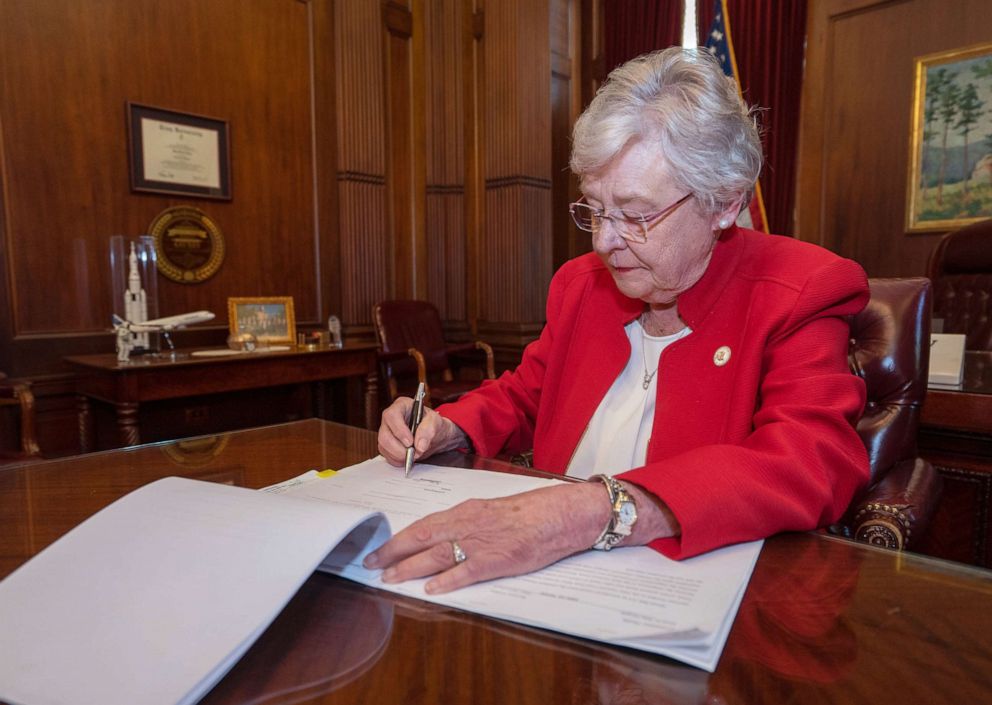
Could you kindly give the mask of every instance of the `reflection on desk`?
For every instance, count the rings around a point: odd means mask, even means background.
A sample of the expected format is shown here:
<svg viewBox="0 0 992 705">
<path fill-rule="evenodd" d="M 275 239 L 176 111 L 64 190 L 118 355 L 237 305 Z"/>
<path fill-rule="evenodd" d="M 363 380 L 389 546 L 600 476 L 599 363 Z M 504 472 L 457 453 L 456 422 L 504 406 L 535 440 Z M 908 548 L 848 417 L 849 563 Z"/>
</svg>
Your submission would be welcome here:
<svg viewBox="0 0 992 705">
<path fill-rule="evenodd" d="M 906 554 L 898 554 L 814 534 L 786 534 L 767 540 L 717 670 L 713 675 L 663 658 L 511 624 L 369 589 L 322 574 L 312 576 L 272 626 L 203 702 L 218 705 L 225 703 L 536 703 L 674 703 L 678 705 L 778 703 L 900 703 L 989 702 L 992 695 L 992 573 Z M 0 576 L 5 575 L 91 514 L 131 490 L 165 475 L 181 475 L 260 488 L 312 468 L 341 468 L 375 455 L 374 433 L 313 419 L 203 439 L 134 447 L 0 471 Z M 434 462 L 523 473 L 522 468 L 452 452 Z"/>
<path fill-rule="evenodd" d="M 394 619 L 395 604 L 372 590 L 352 585 L 319 573 L 306 582 L 289 605 L 232 670 L 201 702 L 205 705 L 212 703 L 240 703 L 244 705 L 259 705 L 266 703 L 310 702 L 317 697 L 340 689 L 369 671 L 379 660 L 389 645 Z M 294 635 L 290 642 L 284 638 L 286 634 Z"/>
</svg>

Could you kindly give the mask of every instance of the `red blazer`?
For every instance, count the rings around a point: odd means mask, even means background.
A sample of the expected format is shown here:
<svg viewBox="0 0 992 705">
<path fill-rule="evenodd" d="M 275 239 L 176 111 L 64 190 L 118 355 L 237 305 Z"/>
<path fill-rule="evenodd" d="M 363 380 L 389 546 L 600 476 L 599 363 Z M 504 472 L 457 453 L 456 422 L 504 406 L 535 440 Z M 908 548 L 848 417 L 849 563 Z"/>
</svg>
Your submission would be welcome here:
<svg viewBox="0 0 992 705">
<path fill-rule="evenodd" d="M 761 538 L 786 530 L 807 530 L 836 521 L 869 477 L 867 453 L 854 429 L 865 402 L 864 382 L 848 370 L 849 317 L 862 309 L 869 298 L 866 277 L 859 265 L 811 244 L 733 227 L 724 233 L 701 280 L 678 299 L 679 314 L 694 332 L 666 348 L 661 356 L 655 417 L 645 467 L 617 469 L 618 475 L 663 499 L 681 524 L 681 537 L 655 540 L 651 545 L 671 557 L 684 558 L 724 545 Z M 438 411 L 466 431 L 478 453 L 488 456 L 534 448 L 534 466 L 563 474 L 596 408 L 630 357 L 630 345 L 622 327 L 643 312 L 643 301 L 624 297 L 595 253 L 567 262 L 552 279 L 547 306 L 547 323 L 539 338 L 526 348 L 520 366 Z M 716 365 L 717 350 L 730 348 L 729 360 Z"/>
</svg>

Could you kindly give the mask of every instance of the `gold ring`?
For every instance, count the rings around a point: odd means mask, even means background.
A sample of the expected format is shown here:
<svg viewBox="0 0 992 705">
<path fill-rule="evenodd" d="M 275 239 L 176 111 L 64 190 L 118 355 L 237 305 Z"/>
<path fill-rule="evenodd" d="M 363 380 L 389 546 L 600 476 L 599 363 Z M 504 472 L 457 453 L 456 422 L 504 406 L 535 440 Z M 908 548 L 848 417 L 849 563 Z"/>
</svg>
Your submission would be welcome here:
<svg viewBox="0 0 992 705">
<path fill-rule="evenodd" d="M 467 560 L 467 556 L 463 550 L 460 546 L 457 541 L 452 540 L 451 542 L 454 561 L 456 565 L 457 565 Z"/>
</svg>

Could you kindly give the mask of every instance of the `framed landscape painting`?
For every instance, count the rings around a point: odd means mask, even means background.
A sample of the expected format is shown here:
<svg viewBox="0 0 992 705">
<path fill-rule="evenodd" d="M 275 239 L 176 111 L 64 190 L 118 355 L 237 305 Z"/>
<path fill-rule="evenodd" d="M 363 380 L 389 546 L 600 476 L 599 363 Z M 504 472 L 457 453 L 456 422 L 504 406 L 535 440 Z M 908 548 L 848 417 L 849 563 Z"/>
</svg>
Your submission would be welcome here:
<svg viewBox="0 0 992 705">
<path fill-rule="evenodd" d="M 910 168 L 908 177 L 906 226 L 909 231 L 946 231 L 992 217 L 992 43 L 988 43 L 915 58 L 915 84 L 910 145 Z"/>
</svg>

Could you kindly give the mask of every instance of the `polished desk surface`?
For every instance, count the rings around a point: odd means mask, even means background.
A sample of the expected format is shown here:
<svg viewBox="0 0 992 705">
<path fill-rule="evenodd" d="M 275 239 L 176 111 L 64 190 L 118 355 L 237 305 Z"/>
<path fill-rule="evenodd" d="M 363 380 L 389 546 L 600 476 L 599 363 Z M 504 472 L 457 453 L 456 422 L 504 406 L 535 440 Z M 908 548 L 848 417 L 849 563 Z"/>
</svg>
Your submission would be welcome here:
<svg viewBox="0 0 992 705">
<path fill-rule="evenodd" d="M 661 703 L 695 704 L 768 703 L 992 703 L 992 573 L 907 554 L 897 554 L 811 533 L 782 535 L 767 540 L 716 672 L 712 674 L 660 657 L 528 628 L 381 592 L 320 573 L 311 577 L 279 617 L 202 703 Z M 341 468 L 375 454 L 375 435 L 368 431 L 313 419 L 267 428 L 97 453 L 68 459 L 0 468 L 0 577 L 9 572 L 91 514 L 131 490 L 163 476 L 177 475 L 258 488 L 314 468 Z M 522 472 L 513 465 L 448 453 L 438 463 Z"/>
</svg>

